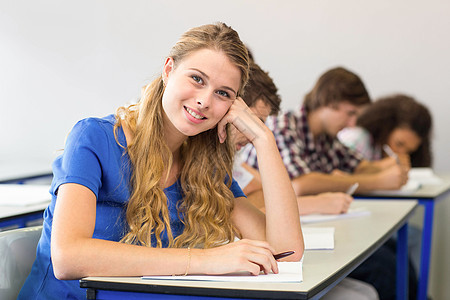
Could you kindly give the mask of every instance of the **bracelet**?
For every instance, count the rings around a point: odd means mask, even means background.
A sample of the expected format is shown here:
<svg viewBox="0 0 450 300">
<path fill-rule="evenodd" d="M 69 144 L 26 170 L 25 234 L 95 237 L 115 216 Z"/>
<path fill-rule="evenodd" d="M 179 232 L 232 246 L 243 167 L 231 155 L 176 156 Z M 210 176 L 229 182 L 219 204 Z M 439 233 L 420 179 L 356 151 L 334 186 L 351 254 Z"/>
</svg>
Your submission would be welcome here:
<svg viewBox="0 0 450 300">
<path fill-rule="evenodd" d="M 188 258 L 185 274 L 182 276 L 186 276 L 188 274 L 190 266 L 191 258 L 191 254 L 190 252 L 191 248 L 189 247 L 187 248 L 188 254 Z"/>
</svg>

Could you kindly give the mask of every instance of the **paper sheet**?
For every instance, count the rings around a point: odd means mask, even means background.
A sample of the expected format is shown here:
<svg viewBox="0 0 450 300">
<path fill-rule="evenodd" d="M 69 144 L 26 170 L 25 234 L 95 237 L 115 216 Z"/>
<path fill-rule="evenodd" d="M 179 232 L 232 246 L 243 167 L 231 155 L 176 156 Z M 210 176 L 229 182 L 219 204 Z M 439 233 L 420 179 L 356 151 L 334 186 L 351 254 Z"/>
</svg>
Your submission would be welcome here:
<svg viewBox="0 0 450 300">
<path fill-rule="evenodd" d="M 300 218 L 301 222 L 305 224 L 309 223 L 322 222 L 331 221 L 341 219 L 349 218 L 366 216 L 371 214 L 371 212 L 365 208 L 361 207 L 359 208 L 351 208 L 346 212 L 348 213 L 338 214 L 313 214 L 300 216 Z"/>
<path fill-rule="evenodd" d="M 442 183 L 443 182 L 441 178 L 440 178 L 435 174 L 431 168 L 413 168 L 408 172 L 409 180 L 410 180 L 418 182 L 419 184 L 426 185 L 438 185 Z"/>
<path fill-rule="evenodd" d="M 234 282 L 303 282 L 302 269 L 302 261 L 299 262 L 278 262 L 279 272 L 278 274 L 271 273 L 266 275 L 262 274 L 258 276 L 254 276 L 247 273 L 236 273 L 225 275 L 198 275 L 176 276 L 143 276 L 142 279 L 153 280 L 172 280 L 195 281 L 211 281 Z"/>
<path fill-rule="evenodd" d="M 46 185 L 39 185 L 17 184 L 0 184 L 0 206 L 25 206 L 37 204 L 51 201 L 51 195 L 49 192 L 50 186 Z"/>
<path fill-rule="evenodd" d="M 335 227 L 302 227 L 303 234 L 305 246 L 305 250 L 330 250 L 334 249 L 334 239 Z"/>
</svg>

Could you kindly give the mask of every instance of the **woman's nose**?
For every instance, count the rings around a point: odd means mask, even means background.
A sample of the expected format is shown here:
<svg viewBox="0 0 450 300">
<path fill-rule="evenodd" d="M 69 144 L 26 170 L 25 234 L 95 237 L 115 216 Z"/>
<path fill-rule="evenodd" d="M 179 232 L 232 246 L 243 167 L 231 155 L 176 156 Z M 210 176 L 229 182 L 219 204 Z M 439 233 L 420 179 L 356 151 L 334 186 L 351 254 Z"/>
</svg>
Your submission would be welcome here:
<svg viewBox="0 0 450 300">
<path fill-rule="evenodd" d="M 211 93 L 207 92 L 203 93 L 202 93 L 197 96 L 196 103 L 198 107 L 199 108 L 204 109 L 208 109 L 211 105 L 212 98 Z"/>
</svg>

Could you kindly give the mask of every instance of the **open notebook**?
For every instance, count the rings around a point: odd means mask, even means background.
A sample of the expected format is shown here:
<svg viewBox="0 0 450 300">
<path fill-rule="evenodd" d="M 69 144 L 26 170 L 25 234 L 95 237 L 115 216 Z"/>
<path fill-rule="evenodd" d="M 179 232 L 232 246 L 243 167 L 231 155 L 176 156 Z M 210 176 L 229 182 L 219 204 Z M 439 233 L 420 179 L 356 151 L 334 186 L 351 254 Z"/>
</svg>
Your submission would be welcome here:
<svg viewBox="0 0 450 300">
<path fill-rule="evenodd" d="M 272 273 L 265 275 L 262 272 L 260 275 L 256 276 L 251 275 L 247 272 L 227 274 L 225 275 L 198 275 L 176 276 L 143 276 L 142 279 L 151 280 L 172 280 L 195 281 L 206 281 L 229 282 L 303 282 L 302 267 L 302 261 L 298 262 L 278 262 L 279 272 L 277 275 Z"/>
<path fill-rule="evenodd" d="M 46 185 L 39 185 L 17 184 L 0 184 L 0 206 L 26 206 L 43 203 L 51 201 L 51 195 L 49 192 L 50 186 Z"/>
</svg>

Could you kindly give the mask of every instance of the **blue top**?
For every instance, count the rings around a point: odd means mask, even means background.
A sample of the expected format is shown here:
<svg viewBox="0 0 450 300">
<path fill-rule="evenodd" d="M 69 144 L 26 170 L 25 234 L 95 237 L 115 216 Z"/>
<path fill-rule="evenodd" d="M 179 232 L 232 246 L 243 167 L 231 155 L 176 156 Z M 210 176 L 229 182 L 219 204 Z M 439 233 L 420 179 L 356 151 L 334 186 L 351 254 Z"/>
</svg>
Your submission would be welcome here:
<svg viewBox="0 0 450 300">
<path fill-rule="evenodd" d="M 60 185 L 67 183 L 76 183 L 87 187 L 94 193 L 97 199 L 96 210 L 96 223 L 93 238 L 115 241 L 119 241 L 127 231 L 127 224 L 125 216 L 127 202 L 130 194 L 128 185 L 131 174 L 129 158 L 124 149 L 118 145 L 115 139 L 113 129 L 115 122 L 114 114 L 103 118 L 90 118 L 79 121 L 74 127 L 68 136 L 63 154 L 56 159 L 53 164 L 53 170 L 54 176 L 50 191 L 52 195 L 52 200 L 44 213 L 43 231 L 37 249 L 36 258 L 31 271 L 17 299 L 86 299 L 86 289 L 79 288 L 79 280 L 59 280 L 55 278 L 50 255 L 50 244 L 52 223 L 57 191 Z M 179 201 L 182 201 L 182 194 L 180 182 L 178 181 L 171 186 L 163 190 L 167 197 L 171 226 L 174 238 L 182 233 L 184 227 L 176 208 Z M 233 179 L 231 189 L 235 197 L 245 197 L 238 184 Z M 120 127 L 117 133 L 119 144 L 126 146 L 126 141 L 123 131 Z M 161 237 L 164 248 L 168 245 L 167 234 Z"/>
</svg>

